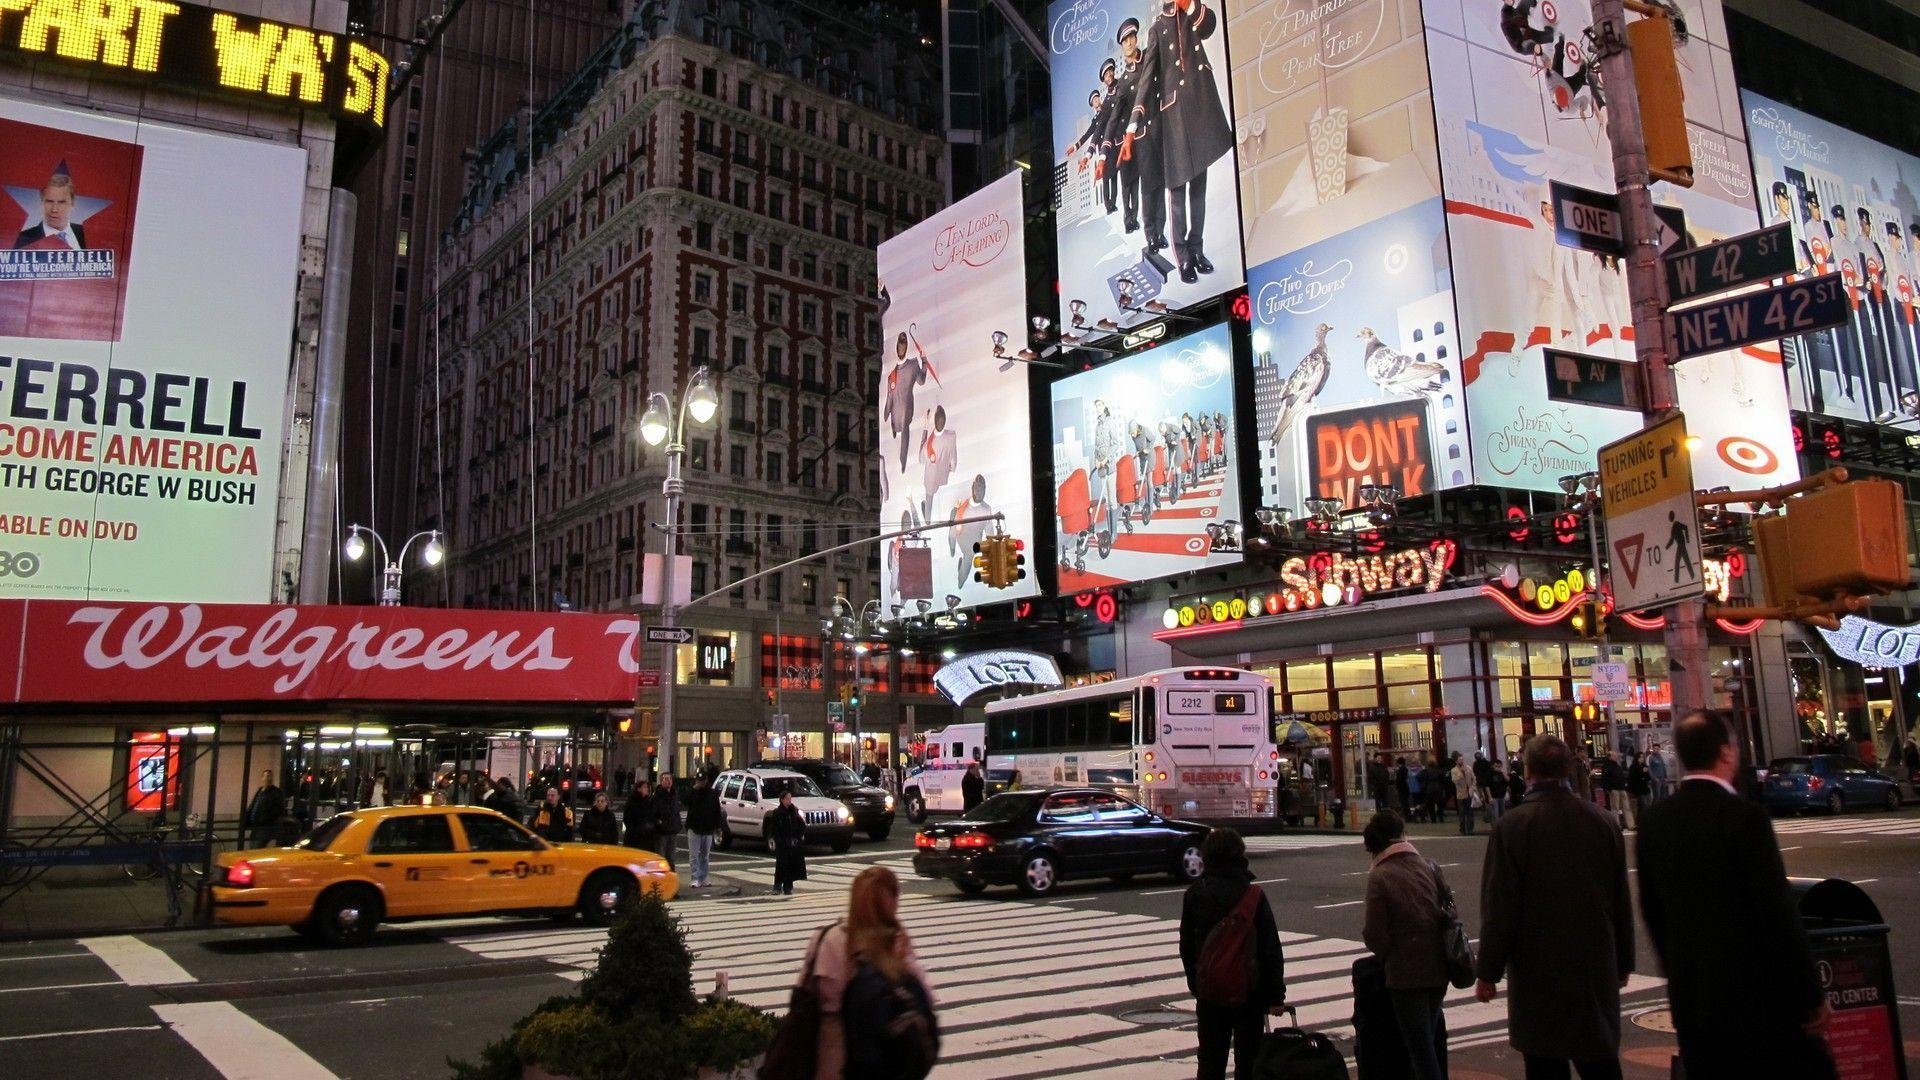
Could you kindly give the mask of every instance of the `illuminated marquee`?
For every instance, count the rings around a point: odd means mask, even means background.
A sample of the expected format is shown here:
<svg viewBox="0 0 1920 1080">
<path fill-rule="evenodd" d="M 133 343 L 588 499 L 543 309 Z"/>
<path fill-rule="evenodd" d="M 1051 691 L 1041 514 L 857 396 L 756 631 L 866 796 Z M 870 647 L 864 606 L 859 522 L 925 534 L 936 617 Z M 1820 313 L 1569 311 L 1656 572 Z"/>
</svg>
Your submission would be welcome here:
<svg viewBox="0 0 1920 1080">
<path fill-rule="evenodd" d="M 1451 540 L 1437 540 L 1430 545 L 1388 553 L 1354 555 L 1324 551 L 1307 557 L 1291 557 L 1280 565 L 1280 589 L 1216 600 L 1178 601 L 1163 616 L 1163 625 L 1169 629 L 1326 607 L 1352 606 L 1379 594 L 1416 589 L 1432 594 L 1444 585 L 1459 547 Z"/>
<path fill-rule="evenodd" d="M 0 0 L 0 51 L 52 58 L 123 72 L 145 74 L 203 89 L 325 110 L 343 120 L 375 127 L 384 126 L 390 68 L 387 58 L 357 38 L 166 0 Z"/>
</svg>

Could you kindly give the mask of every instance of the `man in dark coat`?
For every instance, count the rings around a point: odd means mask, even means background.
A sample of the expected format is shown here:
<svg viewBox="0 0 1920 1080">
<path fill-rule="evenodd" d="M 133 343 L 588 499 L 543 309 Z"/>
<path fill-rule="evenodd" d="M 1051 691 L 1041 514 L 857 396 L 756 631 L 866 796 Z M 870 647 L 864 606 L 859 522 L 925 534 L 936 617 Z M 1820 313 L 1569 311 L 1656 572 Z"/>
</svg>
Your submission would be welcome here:
<svg viewBox="0 0 1920 1080">
<path fill-rule="evenodd" d="M 1182 281 L 1190 284 L 1215 268 L 1203 252 L 1208 168 L 1233 148 L 1234 138 L 1211 60 L 1203 45 L 1218 29 L 1221 19 L 1204 0 L 1164 0 L 1146 38 L 1128 132 L 1146 116 L 1155 116 L 1155 138 L 1160 160 L 1160 178 L 1169 195 L 1172 218 L 1172 244 Z M 1123 141 L 1121 157 L 1128 157 L 1127 143 Z"/>
<path fill-rule="evenodd" d="M 1383 753 L 1366 765 L 1366 775 L 1369 794 L 1374 801 L 1374 811 L 1388 809 L 1392 790 L 1392 778 L 1387 762 L 1387 756 Z"/>
<path fill-rule="evenodd" d="M 1284 959 L 1275 917 L 1266 896 L 1249 871 L 1244 840 L 1234 829 L 1213 829 L 1201 844 L 1205 874 L 1184 893 L 1179 938 L 1180 957 L 1190 991 L 1202 997 L 1198 967 L 1210 933 L 1237 908 L 1249 890 L 1253 890 L 1252 942 L 1255 962 L 1254 979 L 1248 1000 L 1237 1006 L 1198 1000 L 1198 1080 L 1224 1080 L 1228 1053 L 1231 1046 L 1239 1078 L 1251 1076 L 1267 1013 L 1279 1013 L 1285 1004 Z"/>
<path fill-rule="evenodd" d="M 969 812 L 984 800 L 984 778 L 977 763 L 969 763 L 961 781 L 963 813 Z"/>
<path fill-rule="evenodd" d="M 657 853 L 663 857 L 671 869 L 677 869 L 675 862 L 675 849 L 678 835 L 682 830 L 682 808 L 678 794 L 674 789 L 674 780 L 672 774 L 663 774 L 654 792 L 651 802 Z"/>
<path fill-rule="evenodd" d="M 1686 774 L 1674 795 L 1651 806 L 1642 817 L 1637 843 L 1642 911 L 1666 977 L 1681 1054 L 1689 1078 L 1780 1076 L 1808 1080 L 1834 1077 L 1836 1070 L 1820 1035 L 1832 1015 L 1789 892 L 1782 859 L 1766 810 L 1735 793 L 1732 782 L 1740 767 L 1739 752 L 1723 719 L 1695 710 L 1674 728 L 1674 745 Z"/>
<path fill-rule="evenodd" d="M 250 801 L 247 813 L 250 841 L 254 847 L 270 846 L 274 841 L 280 820 L 287 814 L 287 802 L 284 792 L 275 782 L 271 769 L 261 773 L 261 783 Z"/>
<path fill-rule="evenodd" d="M 652 788 L 649 782 L 643 779 L 637 782 L 627 797 L 623 810 L 623 822 L 625 826 L 625 845 L 647 851 L 653 851 L 656 845 Z"/>
<path fill-rule="evenodd" d="M 1620 991 L 1634 966 L 1633 924 L 1623 837 L 1612 816 L 1568 789 L 1573 756 L 1566 743 L 1553 735 L 1536 735 L 1523 750 L 1529 788 L 1524 802 L 1508 811 L 1493 830 L 1483 868 L 1477 998 L 1491 1002 L 1500 979 L 1508 978 L 1509 1041 L 1525 1058 L 1529 1080 L 1569 1076 L 1569 1061 L 1584 1080 L 1616 1080 L 1620 1075 Z"/>
</svg>

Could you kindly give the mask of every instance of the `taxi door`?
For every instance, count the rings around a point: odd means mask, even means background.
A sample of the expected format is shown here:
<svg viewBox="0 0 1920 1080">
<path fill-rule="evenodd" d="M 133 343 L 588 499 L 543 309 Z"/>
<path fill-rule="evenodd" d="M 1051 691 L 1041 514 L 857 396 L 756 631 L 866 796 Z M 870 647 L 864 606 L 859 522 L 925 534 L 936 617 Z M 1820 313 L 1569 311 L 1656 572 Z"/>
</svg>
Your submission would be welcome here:
<svg viewBox="0 0 1920 1080">
<path fill-rule="evenodd" d="M 472 871 L 469 911 L 483 912 L 572 906 L 577 897 L 578 882 L 569 882 L 547 844 L 524 828 L 497 814 L 464 811 L 458 815 L 468 848 L 463 859 Z"/>
<path fill-rule="evenodd" d="M 388 817 L 379 822 L 361 860 L 362 868 L 383 890 L 386 913 L 389 917 L 465 913 L 469 900 L 470 867 L 465 854 L 457 849 L 447 814 L 411 814 Z"/>
</svg>

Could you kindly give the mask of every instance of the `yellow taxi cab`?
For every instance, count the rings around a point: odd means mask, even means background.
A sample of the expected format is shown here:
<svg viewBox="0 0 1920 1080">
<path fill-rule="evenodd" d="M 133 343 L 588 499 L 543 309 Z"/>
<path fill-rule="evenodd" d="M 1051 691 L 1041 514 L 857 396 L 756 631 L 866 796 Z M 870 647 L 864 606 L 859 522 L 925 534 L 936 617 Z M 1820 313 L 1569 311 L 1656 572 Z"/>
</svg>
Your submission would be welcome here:
<svg viewBox="0 0 1920 1080">
<path fill-rule="evenodd" d="M 670 900 L 677 894 L 678 876 L 656 854 L 618 845 L 548 843 L 509 817 L 488 809 L 468 806 L 397 806 L 342 813 L 325 821 L 293 847 L 222 853 L 208 890 L 213 921 L 228 925 L 284 925 L 333 945 L 364 944 L 382 920 L 511 913 L 578 914 L 596 925 L 609 924 L 620 906 L 643 889 Z"/>
</svg>

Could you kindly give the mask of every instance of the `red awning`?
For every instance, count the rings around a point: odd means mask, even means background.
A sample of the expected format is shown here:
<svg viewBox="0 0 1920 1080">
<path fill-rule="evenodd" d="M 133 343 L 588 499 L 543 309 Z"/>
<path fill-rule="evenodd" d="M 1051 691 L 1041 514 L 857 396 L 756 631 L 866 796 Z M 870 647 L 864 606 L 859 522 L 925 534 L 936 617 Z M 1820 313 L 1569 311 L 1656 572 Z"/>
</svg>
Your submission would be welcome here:
<svg viewBox="0 0 1920 1080">
<path fill-rule="evenodd" d="M 177 703 L 435 702 L 632 704 L 636 686 L 637 617 L 404 607 L 213 605 L 0 599 L 0 706 Z"/>
</svg>

